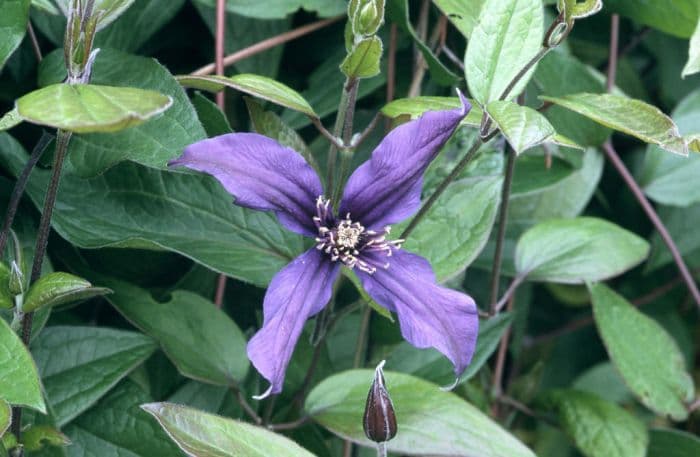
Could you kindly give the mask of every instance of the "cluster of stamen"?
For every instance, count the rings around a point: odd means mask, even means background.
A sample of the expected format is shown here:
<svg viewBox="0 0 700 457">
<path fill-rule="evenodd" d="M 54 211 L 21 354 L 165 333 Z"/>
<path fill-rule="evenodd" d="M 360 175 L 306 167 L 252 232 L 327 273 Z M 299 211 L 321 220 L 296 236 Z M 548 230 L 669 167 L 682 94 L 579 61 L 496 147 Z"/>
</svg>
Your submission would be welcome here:
<svg viewBox="0 0 700 457">
<path fill-rule="evenodd" d="M 315 239 L 317 248 L 330 256 L 331 261 L 339 261 L 351 269 L 356 268 L 372 275 L 378 268 L 374 261 L 371 265 L 367 260 L 362 258 L 361 252 L 382 252 L 388 257 L 392 256 L 393 249 L 399 249 L 404 240 L 387 240 L 386 236 L 390 233 L 391 227 L 387 225 L 381 232 L 366 229 L 361 223 L 352 221 L 349 213 L 342 219 L 338 220 L 333 215 L 329 200 L 319 196 L 316 203 L 317 213 L 313 220 L 318 230 L 318 235 Z M 384 268 L 389 268 L 389 262 L 379 265 Z"/>
</svg>

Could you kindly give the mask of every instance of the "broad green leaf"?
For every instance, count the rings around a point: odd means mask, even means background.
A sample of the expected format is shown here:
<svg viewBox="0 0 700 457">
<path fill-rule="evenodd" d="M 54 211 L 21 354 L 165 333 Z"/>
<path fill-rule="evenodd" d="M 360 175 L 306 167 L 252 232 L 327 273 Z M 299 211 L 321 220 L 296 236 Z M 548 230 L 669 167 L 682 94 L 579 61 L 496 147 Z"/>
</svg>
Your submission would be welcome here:
<svg viewBox="0 0 700 457">
<path fill-rule="evenodd" d="M 0 15 L 0 69 L 2 69 L 9 58 L 21 43 L 26 31 L 29 16 L 30 0 L 0 0 L 0 11 L 2 11 L 2 15 Z"/>
<path fill-rule="evenodd" d="M 85 177 L 93 177 L 99 175 L 112 166 L 124 160 L 132 161 L 154 168 L 165 168 L 168 161 L 179 156 L 184 147 L 206 137 L 205 133 L 185 92 L 166 68 L 153 59 L 135 56 L 108 49 L 102 49 L 93 67 L 92 83 L 113 86 L 130 86 L 159 92 L 172 98 L 173 106 L 160 116 L 142 125 L 119 132 L 107 134 L 99 133 L 73 136 L 69 146 L 69 158 L 78 175 Z M 62 52 L 54 52 L 42 60 L 40 71 L 40 85 L 46 85 L 61 81 L 65 76 L 65 71 Z"/>
<path fill-rule="evenodd" d="M 534 457 L 533 452 L 479 410 L 455 394 L 441 391 L 438 386 L 410 375 L 394 372 L 385 372 L 386 385 L 393 402 L 400 430 L 395 438 L 387 443 L 387 449 L 397 454 L 476 457 Z M 366 438 L 362 427 L 366 396 L 374 373 L 370 370 L 350 370 L 329 377 L 313 388 L 305 402 L 305 410 L 313 419 L 339 436 L 365 446 L 375 448 L 375 444 Z"/>
<path fill-rule="evenodd" d="M 479 254 L 487 242 L 493 226 L 500 202 L 502 180 L 500 176 L 492 177 L 466 179 L 451 184 L 416 227 L 404 244 L 406 250 L 422 255 L 429 260 L 439 281 L 444 282 L 464 271 Z M 398 236 L 407 222 L 394 228 L 394 233 Z"/>
<path fill-rule="evenodd" d="M 618 13 L 643 24 L 648 25 L 669 34 L 688 39 L 693 33 L 700 11 L 700 6 L 696 0 L 605 0 L 605 5 L 608 11 Z"/>
<path fill-rule="evenodd" d="M 368 38 L 363 39 L 355 45 L 340 66 L 341 71 L 347 76 L 351 78 L 369 78 L 377 75 L 380 71 L 380 65 L 383 48 L 382 41 L 376 35 Z"/>
<path fill-rule="evenodd" d="M 700 454 L 700 438 L 693 434 L 674 429 L 663 429 L 658 428 L 651 429 L 649 434 L 650 440 L 648 450 L 646 457 L 694 457 Z"/>
<path fill-rule="evenodd" d="M 93 15 L 95 16 L 99 15 L 99 19 L 97 27 L 98 31 L 106 27 L 114 21 L 130 7 L 134 0 L 96 0 L 94 3 Z M 56 4 L 61 10 L 64 16 L 68 16 L 69 9 L 72 2 L 72 0 L 56 0 Z"/>
<path fill-rule="evenodd" d="M 601 93 L 605 91 L 603 76 L 596 70 L 570 55 L 560 52 L 550 52 L 539 63 L 533 77 L 533 83 L 541 90 L 544 95 L 559 97 L 569 94 L 582 92 Z M 543 114 L 547 117 L 557 132 L 567 136 L 577 143 L 588 146 L 599 146 L 610 136 L 610 129 L 557 105 L 552 105 Z"/>
<path fill-rule="evenodd" d="M 645 457 L 646 448 L 649 440 L 646 428 L 642 422 L 630 413 L 613 403 L 608 402 L 590 393 L 573 390 L 562 390 L 549 393 L 545 400 L 558 415 L 563 429 L 574 441 L 579 450 L 587 457 Z"/>
<path fill-rule="evenodd" d="M 553 127 L 545 117 L 534 109 L 524 106 L 519 105 L 510 101 L 492 101 L 486 106 L 486 110 L 491 118 L 502 132 L 515 152 L 519 155 L 526 150 L 550 140 L 556 133 Z"/>
<path fill-rule="evenodd" d="M 46 409 L 36 365 L 30 354 L 21 340 L 4 320 L 0 318 L 0 398 L 12 405 L 26 406 L 46 414 Z"/>
<path fill-rule="evenodd" d="M 524 75 L 508 94 L 503 94 L 509 84 L 520 71 L 540 51 L 543 34 L 544 13 L 541 0 L 486 0 L 481 9 L 480 16 L 469 41 L 465 59 L 465 73 L 471 95 L 482 105 L 506 96 L 511 99 L 521 93 L 534 72 L 534 67 Z"/>
<path fill-rule="evenodd" d="M 691 38 L 689 48 L 689 58 L 682 72 L 682 78 L 700 72 L 700 16 L 699 18 L 695 30 Z"/>
<path fill-rule="evenodd" d="M 417 34 L 412 25 L 409 12 L 409 4 L 408 0 L 387 0 L 387 19 L 396 24 L 400 28 L 410 35 L 419 51 L 420 51 L 428 67 L 432 79 L 435 83 L 446 86 L 454 86 L 460 78 L 450 70 L 433 54 L 431 49 L 423 42 Z"/>
<path fill-rule="evenodd" d="M 125 380 L 103 398 L 92 408 L 70 423 L 64 430 L 73 443 L 66 449 L 67 457 L 101 456 L 148 457 L 164 456 L 181 456 L 180 450 L 147 414 L 141 410 L 139 405 L 151 401 L 150 397 L 132 381 Z"/>
<path fill-rule="evenodd" d="M 684 420 L 689 415 L 685 404 L 694 398 L 694 382 L 686 370 L 684 357 L 675 342 L 660 325 L 634 308 L 630 303 L 603 284 L 589 284 L 596 325 L 608 351 L 610 358 L 631 390 L 643 404 L 655 412 L 670 417 L 675 420 Z"/>
<path fill-rule="evenodd" d="M 32 351 L 44 383 L 46 394 L 58 426 L 62 426 L 89 408 L 132 370 L 148 358 L 156 348 L 153 340 L 139 333 L 96 327 L 55 326 L 45 328 L 32 343 Z"/>
<path fill-rule="evenodd" d="M 433 2 L 461 33 L 465 38 L 470 38 L 473 30 L 476 25 L 482 6 L 486 0 L 475 0 L 466 2 L 461 0 L 434 0 Z"/>
<path fill-rule="evenodd" d="M 42 307 L 50 307 L 81 300 L 85 300 L 97 296 L 106 294 L 112 292 L 108 289 L 99 287 L 93 287 L 91 283 L 81 278 L 71 274 L 62 272 L 54 272 L 42 277 L 33 284 L 29 289 L 24 298 L 22 306 L 22 311 L 26 313 L 34 311 Z"/>
<path fill-rule="evenodd" d="M 632 394 L 619 374 L 612 362 L 603 362 L 594 366 L 583 373 L 578 377 L 572 385 L 574 389 L 589 392 L 598 396 L 605 400 L 616 403 L 622 403 L 627 402 L 633 398 Z M 582 287 L 586 294 L 588 295 L 587 289 Z"/>
<path fill-rule="evenodd" d="M 451 385 L 454 381 L 454 370 L 452 365 L 441 353 L 433 349 L 418 349 L 404 341 L 397 346 L 387 357 L 387 367 L 400 372 L 410 374 L 441 385 Z M 464 373 L 460 378 L 459 384 L 466 382 L 474 376 L 486 363 L 496 349 L 504 333 L 512 323 L 513 315 L 508 313 L 501 314 L 480 322 L 476 348 L 471 362 Z"/>
<path fill-rule="evenodd" d="M 4 399 L 0 398 L 0 437 L 2 437 L 4 433 L 8 430 L 11 424 L 12 418 L 12 413 L 10 404 L 5 401 Z"/>
<path fill-rule="evenodd" d="M 274 19 L 283 18 L 289 14 L 294 12 L 301 8 L 307 11 L 313 12 L 317 12 L 320 17 L 327 17 L 334 16 L 345 13 L 347 6 L 343 0 L 267 0 L 263 2 L 256 0 L 238 0 L 226 2 L 226 7 L 227 11 L 246 16 L 262 19 Z M 197 2 L 212 8 L 216 5 L 216 0 L 194 0 Z"/>
<path fill-rule="evenodd" d="M 234 457 L 238 456 L 257 457 L 277 456 L 282 457 L 309 457 L 313 455 L 289 439 L 260 427 L 254 426 L 250 424 L 206 413 L 182 406 L 169 403 L 149 403 L 141 406 L 145 411 L 153 415 L 163 428 L 186 454 L 193 457 Z"/>
<path fill-rule="evenodd" d="M 700 223 L 700 203 L 687 207 L 662 207 L 659 211 L 659 215 L 664 223 L 682 255 L 692 264 L 691 267 L 695 267 L 700 266 L 698 262 L 700 251 L 700 237 L 697 228 Z M 673 262 L 673 258 L 665 243 L 658 233 L 654 233 L 651 238 L 652 252 L 648 264 L 647 269 L 651 271 Z"/>
<path fill-rule="evenodd" d="M 163 350 L 183 375 L 205 382 L 220 385 L 229 386 L 238 384 L 246 375 L 249 365 L 245 352 L 246 340 L 242 332 L 232 320 L 212 303 L 198 295 L 187 291 L 176 291 L 171 293 L 168 301 L 158 302 L 147 291 L 122 281 L 106 279 L 102 282 L 112 287 L 116 292 L 107 298 L 124 317 L 145 333 L 159 342 Z"/>
<path fill-rule="evenodd" d="M 16 108 L 14 108 L 5 114 L 0 120 L 0 131 L 7 130 L 15 126 L 20 124 L 23 120 L 19 115 Z"/>
<path fill-rule="evenodd" d="M 642 101 L 619 95 L 607 94 L 579 93 L 558 98 L 556 97 L 540 96 L 542 100 L 551 102 L 578 113 L 606 126 L 633 136 L 648 143 L 656 144 L 667 151 L 687 156 L 688 150 L 686 143 L 680 135 L 678 128 L 672 120 L 657 108 Z"/>
<path fill-rule="evenodd" d="M 64 84 L 55 84 L 32 92 L 17 100 L 16 107 L 20 117 L 29 122 L 79 133 L 104 132 L 114 132 L 138 125 L 163 112 L 172 105 L 172 98 L 156 92 L 133 88 L 78 84 L 74 85 Z"/>
<path fill-rule="evenodd" d="M 216 104 L 199 92 L 196 92 L 192 98 L 192 103 L 196 111 L 199 119 L 206 132 L 208 137 L 212 137 L 225 134 L 232 133 L 233 130 L 225 114 Z"/>
<path fill-rule="evenodd" d="M 302 95 L 284 84 L 267 77 L 253 74 L 241 74 L 230 77 L 212 75 L 208 76 L 184 75 L 175 77 L 183 86 L 211 92 L 218 92 L 229 87 L 293 110 L 298 111 L 312 117 L 318 117 L 314 110 Z"/>
<path fill-rule="evenodd" d="M 667 205 L 682 206 L 687 206 L 700 202 L 700 188 L 697 184 L 697 177 L 700 172 L 700 155 L 692 154 L 688 157 L 684 157 L 668 154 L 656 146 L 650 145 L 647 149 L 640 181 L 646 194 L 656 202 Z M 700 133 L 700 90 L 696 90 L 688 96 L 677 106 L 672 115 L 681 133 L 685 135 Z"/>
<path fill-rule="evenodd" d="M 132 247 L 169 250 L 180 253 L 215 270 L 264 287 L 276 273 L 303 250 L 302 238 L 281 227 L 272 214 L 244 209 L 232 204 L 232 197 L 211 177 L 191 174 L 157 171 L 126 162 L 93 179 L 82 179 L 68 170 L 64 171 L 52 223 L 55 230 L 73 244 L 83 248 L 120 247 Z M 49 176 L 49 170 L 34 169 L 26 192 L 40 208 Z M 0 163 L 9 168 L 10 173 L 19 173 L 26 159 L 17 148 L 8 149 L 0 148 Z"/>
<path fill-rule="evenodd" d="M 649 245 L 646 241 L 635 234 L 605 220 L 589 217 L 579 217 L 572 219 L 554 219 L 540 223 L 524 233 L 518 241 L 515 252 L 515 266 L 518 274 L 531 280 L 572 284 L 602 280 L 619 275 L 643 261 L 648 255 Z"/>
<path fill-rule="evenodd" d="M 412 119 L 416 118 L 428 111 L 448 110 L 461 108 L 461 102 L 458 97 L 418 96 L 420 97 L 407 98 L 394 100 L 384 106 L 381 110 L 382 114 L 390 118 L 397 118 L 403 116 L 408 116 Z M 472 107 L 466 117 L 462 120 L 462 124 L 477 127 L 480 125 L 483 114 L 482 109 L 472 100 L 470 100 Z"/>
<path fill-rule="evenodd" d="M 31 5 L 42 10 L 47 12 L 51 14 L 58 15 L 62 12 L 54 5 L 53 0 L 31 0 Z"/>
</svg>

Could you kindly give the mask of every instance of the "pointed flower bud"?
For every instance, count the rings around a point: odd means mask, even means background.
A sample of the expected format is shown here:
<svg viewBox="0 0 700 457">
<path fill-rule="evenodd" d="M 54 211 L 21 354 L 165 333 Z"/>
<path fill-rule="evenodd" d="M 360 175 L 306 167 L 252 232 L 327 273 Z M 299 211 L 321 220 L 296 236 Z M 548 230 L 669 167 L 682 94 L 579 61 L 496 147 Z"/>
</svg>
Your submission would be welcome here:
<svg viewBox="0 0 700 457">
<path fill-rule="evenodd" d="M 385 384 L 383 373 L 384 360 L 376 367 L 374 379 L 368 394 L 364 416 L 363 426 L 366 436 L 371 440 L 378 443 L 382 443 L 390 440 L 397 434 L 397 424 L 393 405 Z"/>
<path fill-rule="evenodd" d="M 24 291 L 24 276 L 21 270 L 16 262 L 12 260 L 9 281 L 9 290 L 12 295 L 21 295 Z"/>
</svg>

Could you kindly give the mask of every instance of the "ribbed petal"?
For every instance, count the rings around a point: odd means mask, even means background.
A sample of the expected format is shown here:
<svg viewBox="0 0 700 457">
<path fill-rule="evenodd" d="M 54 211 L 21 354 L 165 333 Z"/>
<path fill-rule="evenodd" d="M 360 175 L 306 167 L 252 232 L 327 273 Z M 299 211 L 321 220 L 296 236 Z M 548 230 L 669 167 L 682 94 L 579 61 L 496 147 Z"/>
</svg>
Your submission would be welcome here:
<svg viewBox="0 0 700 457">
<path fill-rule="evenodd" d="M 334 281 L 338 274 L 339 262 L 331 262 L 326 255 L 317 249 L 313 248 L 295 259 L 275 276 L 268 287 L 263 304 L 264 321 L 261 330 L 256 333 L 250 341 L 247 348 L 248 357 L 256 368 L 271 384 L 270 388 L 258 398 L 263 398 L 270 394 L 279 393 L 282 388 L 286 369 L 306 320 L 320 311 L 330 300 Z"/>
<path fill-rule="evenodd" d="M 355 170 L 346 185 L 340 207 L 339 215 L 343 217 L 350 212 L 352 220 L 359 221 L 367 228 L 376 229 L 401 221 L 412 215 L 419 208 L 422 186 L 422 177 L 425 170 L 441 149 L 471 108 L 469 102 L 459 93 L 464 107 L 454 110 L 427 112 L 421 118 L 406 123 L 392 130 L 382 141 L 372 154 L 371 158 Z"/>
<path fill-rule="evenodd" d="M 385 257 L 382 253 L 365 256 L 365 260 L 379 267 L 373 275 L 357 271 L 365 289 L 376 302 L 397 314 L 403 337 L 413 345 L 419 348 L 433 347 L 445 355 L 453 364 L 456 377 L 460 376 L 471 360 L 476 344 L 479 323 L 476 305 L 472 298 L 465 294 L 438 285 L 429 262 L 420 256 L 401 250 L 396 250 L 391 257 Z M 386 269 L 381 267 L 388 261 L 390 266 Z"/>
<path fill-rule="evenodd" d="M 318 196 L 322 194 L 322 186 L 318 177 L 301 155 L 269 138 L 255 133 L 232 133 L 197 142 L 187 147 L 181 157 L 171 162 L 170 166 L 180 165 L 212 175 L 236 198 L 235 204 L 258 210 L 270 210 L 275 211 L 281 223 L 290 230 L 309 236 L 315 236 L 316 230 L 312 219 L 316 211 L 315 203 Z"/>
</svg>

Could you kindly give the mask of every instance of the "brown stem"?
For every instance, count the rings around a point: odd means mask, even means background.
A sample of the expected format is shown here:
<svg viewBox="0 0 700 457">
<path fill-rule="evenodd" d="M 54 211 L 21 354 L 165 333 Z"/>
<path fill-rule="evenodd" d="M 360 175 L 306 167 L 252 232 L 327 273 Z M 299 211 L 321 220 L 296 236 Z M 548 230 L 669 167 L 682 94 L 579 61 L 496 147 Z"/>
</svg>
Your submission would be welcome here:
<svg viewBox="0 0 700 457">
<path fill-rule="evenodd" d="M 494 373 L 492 383 L 492 394 L 494 398 L 499 398 L 502 394 L 502 382 L 509 341 L 511 332 L 511 327 L 509 326 L 502 337 L 500 343 L 495 364 Z M 499 414 L 498 403 L 493 404 L 492 412 L 494 417 L 498 417 Z M 515 297 L 512 296 L 508 303 L 508 311 L 513 310 Z"/>
<path fill-rule="evenodd" d="M 331 18 L 320 20 L 261 41 L 255 44 L 227 56 L 223 60 L 225 68 L 235 63 L 282 44 L 308 34 L 337 22 L 346 17 L 345 14 Z M 208 75 L 214 73 L 216 68 L 215 63 L 203 66 L 190 74 L 195 75 Z"/>
<path fill-rule="evenodd" d="M 38 62 L 40 62 L 43 60 L 43 56 L 35 32 L 30 20 L 27 25 L 27 30 L 32 46 L 34 52 Z"/>
<path fill-rule="evenodd" d="M 274 424 L 270 424 L 267 428 L 273 431 L 279 431 L 292 430 L 298 428 L 307 423 L 311 420 L 311 416 L 305 415 L 294 421 L 289 422 L 285 423 Z"/>
<path fill-rule="evenodd" d="M 609 62 L 607 70 L 606 91 L 611 92 L 615 84 L 618 61 L 619 26 L 619 15 L 614 13 L 611 17 Z"/>
<path fill-rule="evenodd" d="M 250 418 L 254 421 L 254 423 L 258 425 L 262 424 L 262 419 L 251 406 L 247 401 L 245 397 L 238 388 L 234 386 L 232 389 L 236 396 L 237 400 L 239 404 Z"/>
</svg>

